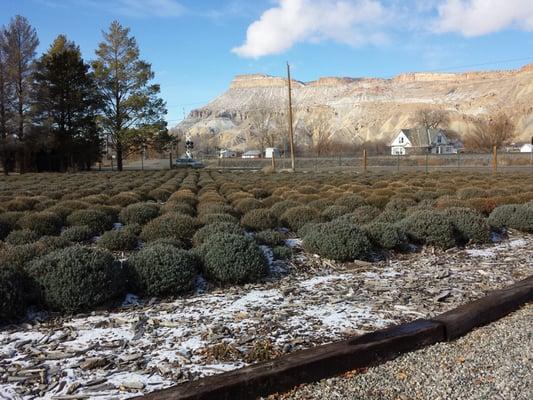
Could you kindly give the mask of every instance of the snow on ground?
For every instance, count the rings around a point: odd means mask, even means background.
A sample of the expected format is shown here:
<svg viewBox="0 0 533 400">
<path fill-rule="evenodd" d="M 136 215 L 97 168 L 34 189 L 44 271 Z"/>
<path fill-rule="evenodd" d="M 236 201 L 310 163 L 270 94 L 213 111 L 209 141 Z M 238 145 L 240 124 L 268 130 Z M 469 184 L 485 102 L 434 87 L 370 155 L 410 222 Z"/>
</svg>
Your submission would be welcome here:
<svg viewBox="0 0 533 400">
<path fill-rule="evenodd" d="M 141 301 L 133 295 L 127 295 L 122 308 L 114 312 L 100 311 L 89 314 L 4 327 L 0 332 L 0 398 L 40 398 L 51 399 L 55 396 L 76 395 L 103 398 L 125 398 L 166 387 L 201 376 L 215 374 L 241 367 L 253 361 L 250 356 L 258 346 L 267 341 L 276 355 L 359 334 L 417 318 L 434 315 L 481 296 L 487 291 L 508 285 L 531 274 L 533 270 L 533 235 L 525 235 L 496 245 L 442 252 L 423 249 L 420 253 L 393 255 L 390 259 L 366 265 L 335 264 L 301 253 L 296 256 L 290 274 L 262 283 L 204 291 L 198 291 L 193 295 L 168 302 Z M 226 345 L 230 352 L 225 355 Z"/>
</svg>

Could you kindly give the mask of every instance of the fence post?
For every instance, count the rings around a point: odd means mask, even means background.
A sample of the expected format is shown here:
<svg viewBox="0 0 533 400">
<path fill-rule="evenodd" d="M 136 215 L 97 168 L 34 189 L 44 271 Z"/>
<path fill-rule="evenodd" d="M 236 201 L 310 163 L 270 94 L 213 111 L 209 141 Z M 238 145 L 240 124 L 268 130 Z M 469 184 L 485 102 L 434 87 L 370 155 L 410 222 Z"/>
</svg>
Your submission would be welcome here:
<svg viewBox="0 0 533 400">
<path fill-rule="evenodd" d="M 367 171 L 368 166 L 367 151 L 366 149 L 363 149 L 363 170 L 365 174 Z"/>
<path fill-rule="evenodd" d="M 428 165 L 429 159 L 429 155 L 430 154 L 426 153 L 425 158 L 425 173 L 428 174 L 429 170 L 428 171 L 429 166 Z"/>
<path fill-rule="evenodd" d="M 400 170 L 400 154 L 397 154 L 397 172 L 401 171 Z"/>
<path fill-rule="evenodd" d="M 492 156 L 493 172 L 496 173 L 497 171 L 497 146 L 493 146 L 493 158 Z"/>
<path fill-rule="evenodd" d="M 170 151 L 169 156 L 169 169 L 172 169 L 172 154 Z"/>
<path fill-rule="evenodd" d="M 274 171 L 276 170 L 276 165 L 274 152 L 272 152 L 272 156 L 271 160 L 273 172 Z"/>
<path fill-rule="evenodd" d="M 460 169 L 460 154 L 461 154 L 460 150 L 457 150 L 457 169 Z"/>
</svg>

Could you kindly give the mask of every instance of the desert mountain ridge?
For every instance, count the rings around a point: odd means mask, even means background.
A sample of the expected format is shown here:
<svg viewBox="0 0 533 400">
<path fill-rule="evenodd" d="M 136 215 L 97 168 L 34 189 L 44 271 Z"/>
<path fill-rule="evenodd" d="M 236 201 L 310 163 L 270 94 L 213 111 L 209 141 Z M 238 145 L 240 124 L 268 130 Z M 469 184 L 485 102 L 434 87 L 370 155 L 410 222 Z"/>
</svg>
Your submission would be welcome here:
<svg viewBox="0 0 533 400">
<path fill-rule="evenodd" d="M 417 109 L 424 108 L 438 108 L 448 110 L 451 120 L 449 128 L 464 136 L 472 129 L 472 123 L 475 118 L 492 115 L 498 111 L 504 111 L 510 116 L 516 127 L 516 142 L 527 141 L 533 134 L 533 63 L 516 70 L 451 73 L 418 72 L 401 74 L 389 79 L 376 78 L 323 77 L 311 82 L 291 81 L 296 142 L 304 145 L 313 140 L 311 132 L 318 124 L 327 131 L 330 138 L 349 143 L 383 140 L 390 140 L 399 129 L 413 127 L 412 118 Z M 194 110 L 176 127 L 181 130 L 219 147 L 238 149 L 249 148 L 257 144 L 257 138 L 252 127 L 252 122 L 262 119 L 283 136 L 287 129 L 287 78 L 258 74 L 236 75 L 228 90 L 204 106 Z"/>
</svg>

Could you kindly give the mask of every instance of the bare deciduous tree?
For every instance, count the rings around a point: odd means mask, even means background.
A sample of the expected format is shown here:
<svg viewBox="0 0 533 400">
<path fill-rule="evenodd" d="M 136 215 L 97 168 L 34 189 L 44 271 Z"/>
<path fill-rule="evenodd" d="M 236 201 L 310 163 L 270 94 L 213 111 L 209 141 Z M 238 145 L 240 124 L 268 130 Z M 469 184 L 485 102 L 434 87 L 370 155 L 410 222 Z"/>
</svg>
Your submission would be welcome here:
<svg viewBox="0 0 533 400">
<path fill-rule="evenodd" d="M 506 114 L 501 112 L 492 117 L 477 120 L 473 130 L 465 139 L 465 147 L 472 150 L 490 151 L 495 146 L 498 148 L 512 141 L 516 134 L 514 124 Z"/>
<path fill-rule="evenodd" d="M 444 129 L 448 127 L 450 121 L 448 112 L 446 110 L 440 109 L 423 108 L 416 111 L 412 119 L 412 123 L 421 128 L 430 129 L 442 128 Z"/>
<path fill-rule="evenodd" d="M 262 153 L 266 147 L 276 147 L 281 143 L 285 128 L 287 124 L 287 119 L 285 114 L 271 110 L 266 109 L 262 110 L 256 110 L 248 114 L 247 118 L 249 125 L 250 135 L 257 143 L 260 147 Z"/>
</svg>

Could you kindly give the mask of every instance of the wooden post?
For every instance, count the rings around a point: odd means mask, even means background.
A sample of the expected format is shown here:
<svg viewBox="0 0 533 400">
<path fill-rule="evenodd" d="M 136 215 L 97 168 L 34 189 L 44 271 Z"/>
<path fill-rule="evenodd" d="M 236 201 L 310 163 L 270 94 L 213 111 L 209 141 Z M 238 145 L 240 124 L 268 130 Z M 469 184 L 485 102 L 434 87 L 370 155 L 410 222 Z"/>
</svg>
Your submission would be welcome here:
<svg viewBox="0 0 533 400">
<path fill-rule="evenodd" d="M 397 172 L 401 171 L 400 170 L 400 154 L 397 154 Z"/>
<path fill-rule="evenodd" d="M 363 170 L 365 174 L 367 171 L 368 163 L 367 154 L 367 150 L 365 149 L 363 149 Z"/>
<path fill-rule="evenodd" d="M 289 138 L 290 142 L 291 160 L 291 169 L 294 173 L 295 169 L 294 143 L 293 134 L 293 125 L 292 102 L 291 84 L 290 67 L 288 61 L 287 63 L 288 87 L 288 110 Z"/>
<path fill-rule="evenodd" d="M 172 154 L 170 151 L 169 156 L 169 166 L 171 170 L 173 166 L 172 165 Z"/>
<path fill-rule="evenodd" d="M 429 160 L 429 155 L 430 154 L 426 153 L 425 158 L 425 173 L 428 174 L 429 170 L 429 164 L 428 166 Z"/>
<path fill-rule="evenodd" d="M 493 146 L 493 155 L 492 160 L 493 172 L 496 173 L 497 171 L 497 146 Z"/>
<path fill-rule="evenodd" d="M 275 155 L 273 151 L 272 153 L 272 157 L 271 159 L 273 172 L 274 171 L 276 170 L 276 166 Z"/>
</svg>

